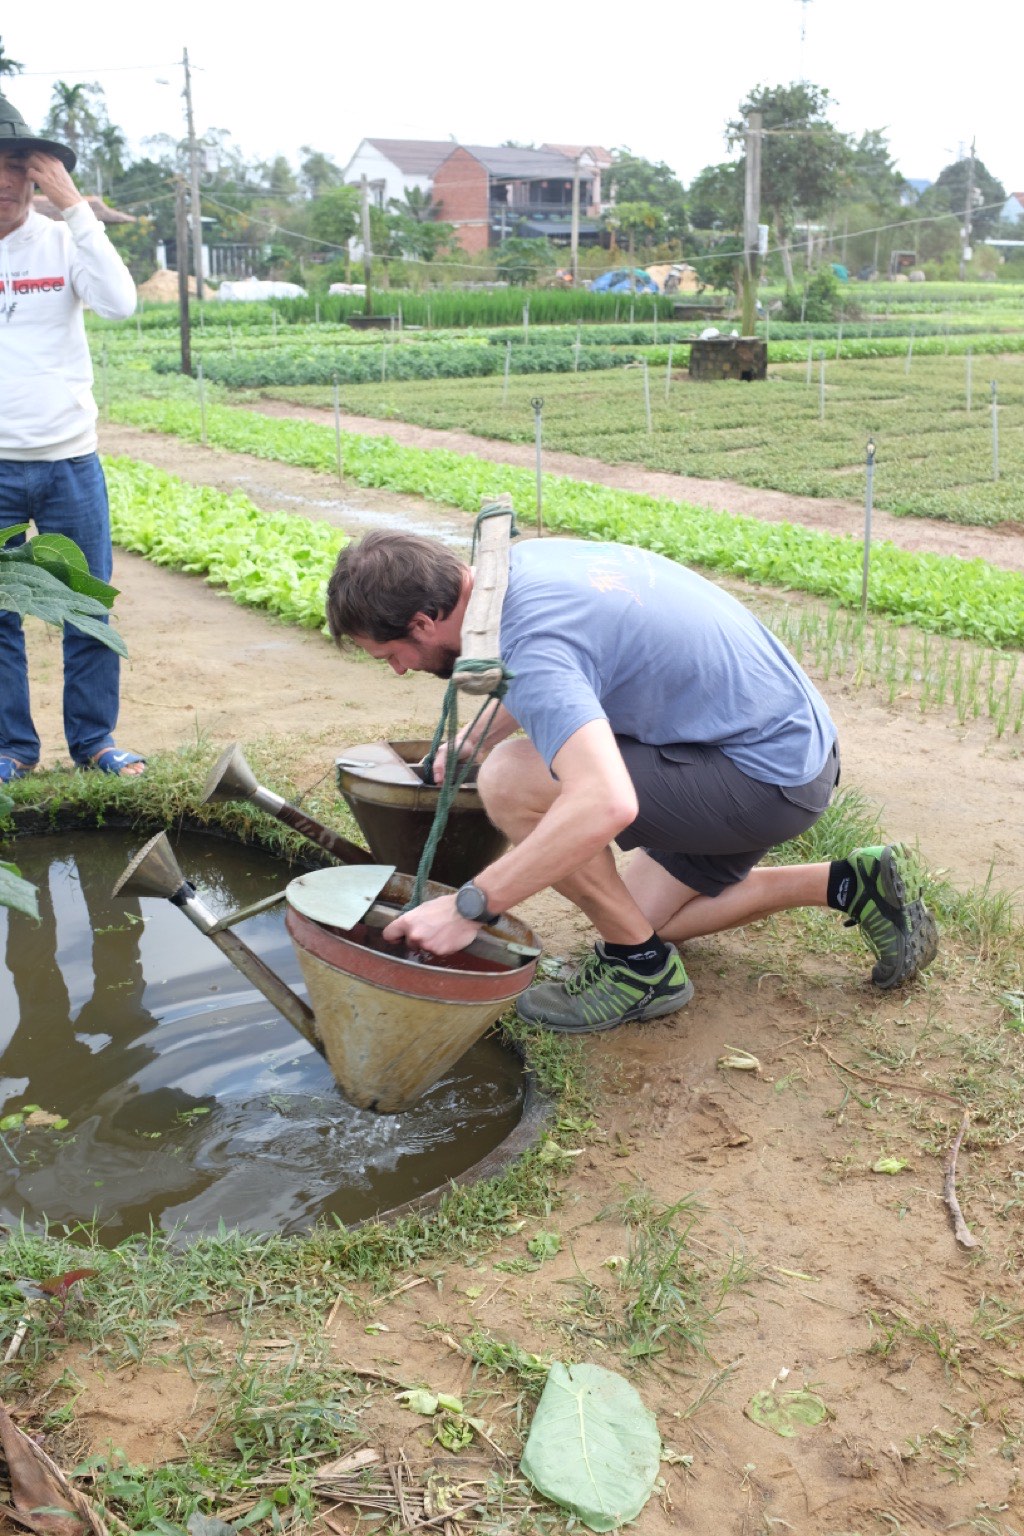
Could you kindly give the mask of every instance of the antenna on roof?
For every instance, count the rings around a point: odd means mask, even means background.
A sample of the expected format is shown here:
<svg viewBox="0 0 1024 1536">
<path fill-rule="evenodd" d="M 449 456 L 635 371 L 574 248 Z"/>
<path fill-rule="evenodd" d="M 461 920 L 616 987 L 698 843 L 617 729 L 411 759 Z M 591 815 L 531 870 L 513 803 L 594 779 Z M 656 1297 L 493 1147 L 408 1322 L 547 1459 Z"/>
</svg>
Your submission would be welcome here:
<svg viewBox="0 0 1024 1536">
<path fill-rule="evenodd" d="M 801 8 L 800 35 L 800 80 L 806 79 L 804 63 L 807 23 L 807 13 L 810 0 L 799 0 Z"/>
</svg>

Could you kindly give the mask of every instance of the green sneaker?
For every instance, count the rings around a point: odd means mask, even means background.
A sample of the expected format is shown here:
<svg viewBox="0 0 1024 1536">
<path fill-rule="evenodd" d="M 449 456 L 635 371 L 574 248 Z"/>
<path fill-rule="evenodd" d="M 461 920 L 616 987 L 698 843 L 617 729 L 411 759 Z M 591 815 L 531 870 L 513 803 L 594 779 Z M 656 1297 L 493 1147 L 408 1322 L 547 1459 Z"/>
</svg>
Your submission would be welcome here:
<svg viewBox="0 0 1024 1536">
<path fill-rule="evenodd" d="M 868 946 L 876 958 L 871 980 L 880 988 L 889 989 L 911 979 L 930 964 L 937 954 L 938 936 L 935 921 L 921 898 L 921 890 L 905 848 L 898 844 L 854 850 L 848 857 L 857 881 L 857 889 L 846 909 L 848 926 L 859 925 Z"/>
<path fill-rule="evenodd" d="M 677 949 L 669 944 L 669 957 L 664 969 L 652 976 L 640 974 L 624 964 L 608 958 L 600 942 L 566 981 L 535 984 L 518 997 L 516 1006 L 519 1017 L 530 1024 L 539 1024 L 555 1032 L 586 1033 L 608 1030 L 628 1021 L 649 1019 L 676 1011 L 690 1001 L 694 990 Z"/>
</svg>

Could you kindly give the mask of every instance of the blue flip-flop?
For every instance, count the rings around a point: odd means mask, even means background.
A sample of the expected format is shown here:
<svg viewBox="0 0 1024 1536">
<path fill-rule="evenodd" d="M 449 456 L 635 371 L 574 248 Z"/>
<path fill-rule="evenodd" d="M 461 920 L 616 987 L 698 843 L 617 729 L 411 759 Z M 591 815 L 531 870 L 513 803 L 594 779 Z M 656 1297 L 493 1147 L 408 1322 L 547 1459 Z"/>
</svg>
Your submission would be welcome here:
<svg viewBox="0 0 1024 1536">
<path fill-rule="evenodd" d="M 0 783 L 8 783 L 25 778 L 32 773 L 37 765 L 25 765 L 7 753 L 0 753 Z"/>
<path fill-rule="evenodd" d="M 137 763 L 145 764 L 147 759 L 131 751 L 118 749 L 112 745 L 100 750 L 93 758 L 79 764 L 81 768 L 118 776 L 122 776 L 124 768 Z"/>
</svg>

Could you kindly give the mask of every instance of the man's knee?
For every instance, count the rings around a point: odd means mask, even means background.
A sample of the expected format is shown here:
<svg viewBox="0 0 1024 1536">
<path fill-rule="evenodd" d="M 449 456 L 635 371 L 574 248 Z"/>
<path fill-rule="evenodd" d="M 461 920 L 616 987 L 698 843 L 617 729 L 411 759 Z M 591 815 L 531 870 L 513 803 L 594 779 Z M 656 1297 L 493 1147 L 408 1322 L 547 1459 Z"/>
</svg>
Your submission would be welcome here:
<svg viewBox="0 0 1024 1536">
<path fill-rule="evenodd" d="M 536 799 L 546 780 L 554 791 L 556 787 L 542 759 L 530 742 L 523 737 L 499 743 L 480 765 L 477 782 L 477 787 L 485 808 L 493 821 L 504 809 L 523 807 Z"/>
</svg>

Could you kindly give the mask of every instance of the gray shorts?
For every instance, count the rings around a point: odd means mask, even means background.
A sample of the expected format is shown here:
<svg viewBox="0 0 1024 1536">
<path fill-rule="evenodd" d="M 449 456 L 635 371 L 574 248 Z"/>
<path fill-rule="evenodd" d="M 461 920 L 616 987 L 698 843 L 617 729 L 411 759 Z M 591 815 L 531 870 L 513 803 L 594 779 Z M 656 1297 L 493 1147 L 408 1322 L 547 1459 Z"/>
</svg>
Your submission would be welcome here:
<svg viewBox="0 0 1024 1536">
<path fill-rule="evenodd" d="M 743 879 L 770 849 L 809 829 L 827 807 L 840 776 L 839 744 L 835 742 L 820 775 L 805 785 L 784 787 L 763 783 L 742 772 L 719 748 L 686 744 L 650 746 L 620 735 L 616 739 L 639 799 L 639 813 L 635 821 L 620 833 L 616 841 L 621 849 L 641 848 L 673 877 L 700 894 L 714 896 Z"/>
</svg>

